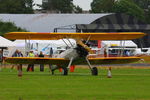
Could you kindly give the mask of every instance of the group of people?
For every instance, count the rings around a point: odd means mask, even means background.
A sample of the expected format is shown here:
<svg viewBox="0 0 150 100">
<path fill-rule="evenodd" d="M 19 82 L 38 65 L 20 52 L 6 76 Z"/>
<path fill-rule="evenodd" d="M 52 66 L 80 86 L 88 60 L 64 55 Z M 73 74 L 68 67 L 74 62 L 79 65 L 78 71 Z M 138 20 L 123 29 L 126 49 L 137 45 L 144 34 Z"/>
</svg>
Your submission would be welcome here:
<svg viewBox="0 0 150 100">
<path fill-rule="evenodd" d="M 34 50 L 30 50 L 30 51 L 27 55 L 27 57 L 44 57 L 44 55 L 42 51 L 41 51 L 39 55 L 38 54 L 37 52 L 36 54 L 32 51 Z M 17 49 L 12 56 L 13 57 L 23 57 L 23 54 L 21 53 L 22 52 Z M 17 66 L 17 69 L 21 71 L 22 71 L 22 64 L 17 64 L 17 65 L 15 64 L 13 64 L 11 68 L 11 71 L 13 69 L 15 65 Z M 34 64 L 29 64 L 27 68 L 27 72 L 30 71 L 34 71 Z M 44 71 L 44 65 L 42 64 L 40 64 L 40 71 Z"/>
</svg>

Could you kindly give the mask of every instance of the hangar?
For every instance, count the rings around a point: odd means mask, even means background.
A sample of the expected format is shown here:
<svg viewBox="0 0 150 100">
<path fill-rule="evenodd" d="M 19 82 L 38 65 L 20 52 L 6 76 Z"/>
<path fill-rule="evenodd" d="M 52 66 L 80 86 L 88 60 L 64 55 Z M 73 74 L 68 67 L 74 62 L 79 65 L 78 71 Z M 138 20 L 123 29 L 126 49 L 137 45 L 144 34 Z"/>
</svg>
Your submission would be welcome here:
<svg viewBox="0 0 150 100">
<path fill-rule="evenodd" d="M 84 32 L 144 32 L 148 34 L 148 35 L 140 39 L 132 40 L 139 46 L 137 47 L 145 48 L 150 47 L 150 25 L 143 22 L 134 17 L 129 15 L 123 14 L 117 13 L 119 14 L 110 14 L 99 18 L 92 22 L 93 23 L 87 24 L 80 24 L 76 25 L 77 27 L 77 31 L 81 32 L 80 31 L 82 30 Z"/>
<path fill-rule="evenodd" d="M 14 23 L 18 26 L 26 29 L 33 32 L 125 32 L 143 32 L 148 33 L 148 36 L 145 36 L 144 38 L 136 40 L 132 40 L 138 45 L 138 47 L 146 48 L 150 47 L 150 25 L 143 22 L 132 16 L 131 16 L 124 14 L 111 14 L 107 13 L 109 14 L 0 14 L 0 20 L 5 21 L 9 21 Z M 96 43 L 99 44 L 96 41 L 94 44 Z"/>
</svg>

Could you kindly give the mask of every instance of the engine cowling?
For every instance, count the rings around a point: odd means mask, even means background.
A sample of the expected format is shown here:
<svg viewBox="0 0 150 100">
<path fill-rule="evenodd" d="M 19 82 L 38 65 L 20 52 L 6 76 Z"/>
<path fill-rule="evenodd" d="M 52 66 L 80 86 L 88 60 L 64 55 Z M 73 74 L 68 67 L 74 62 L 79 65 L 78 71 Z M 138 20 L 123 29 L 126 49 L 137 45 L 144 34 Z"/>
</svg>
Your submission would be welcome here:
<svg viewBox="0 0 150 100">
<path fill-rule="evenodd" d="M 81 57 L 85 57 L 90 53 L 86 50 L 88 49 L 86 49 L 79 44 L 78 43 L 76 48 L 75 48 L 80 58 Z"/>
</svg>

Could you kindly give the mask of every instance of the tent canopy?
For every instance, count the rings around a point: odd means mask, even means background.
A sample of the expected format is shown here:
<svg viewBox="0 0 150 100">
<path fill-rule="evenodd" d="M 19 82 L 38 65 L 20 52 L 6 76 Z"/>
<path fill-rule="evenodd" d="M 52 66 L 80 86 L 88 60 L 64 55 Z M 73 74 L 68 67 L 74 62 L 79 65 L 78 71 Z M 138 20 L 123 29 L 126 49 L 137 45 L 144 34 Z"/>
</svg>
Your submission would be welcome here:
<svg viewBox="0 0 150 100">
<path fill-rule="evenodd" d="M 120 41 L 102 41 L 102 43 L 109 46 L 114 45 L 121 46 Z M 121 45 L 124 45 L 122 46 L 129 47 L 135 47 L 136 49 L 137 46 L 134 42 L 130 41 L 126 40 L 128 41 L 122 41 L 126 43 Z"/>
<path fill-rule="evenodd" d="M 9 40 L 4 38 L 1 36 L 0 37 L 0 47 L 12 47 L 16 46 L 16 44 Z"/>
</svg>

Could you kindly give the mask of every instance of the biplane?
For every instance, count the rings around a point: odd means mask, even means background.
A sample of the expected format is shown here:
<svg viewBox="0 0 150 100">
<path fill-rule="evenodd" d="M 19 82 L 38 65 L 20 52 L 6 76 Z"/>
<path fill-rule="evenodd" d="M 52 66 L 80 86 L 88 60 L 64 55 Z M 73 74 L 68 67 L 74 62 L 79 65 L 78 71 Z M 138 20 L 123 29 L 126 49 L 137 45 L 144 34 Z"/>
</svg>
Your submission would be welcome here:
<svg viewBox="0 0 150 100">
<path fill-rule="evenodd" d="M 63 70 L 63 75 L 68 75 L 68 69 L 69 69 L 71 65 L 88 65 L 90 70 L 91 70 L 92 75 L 98 75 L 98 68 L 91 65 L 110 64 L 123 64 L 128 63 L 135 62 L 141 59 L 140 57 L 106 57 L 90 58 L 88 57 L 89 53 L 92 53 L 92 51 L 90 47 L 86 45 L 86 43 L 90 40 L 130 40 L 140 38 L 146 35 L 145 33 L 139 32 L 121 32 L 103 33 L 45 33 L 27 32 L 9 32 L 11 33 L 6 33 L 5 36 L 8 39 L 14 40 L 16 39 L 35 40 L 49 40 L 68 39 L 72 39 L 76 40 L 76 44 L 75 48 L 74 46 L 61 53 L 56 57 L 58 58 L 45 58 L 33 57 L 35 58 L 27 57 L 10 57 L 6 58 L 6 62 L 10 63 L 21 64 L 46 64 L 55 65 L 55 67 L 51 68 L 52 74 L 54 74 L 54 71 L 59 68 L 62 68 Z M 83 40 L 86 40 L 86 42 L 84 43 L 83 44 Z"/>
</svg>

